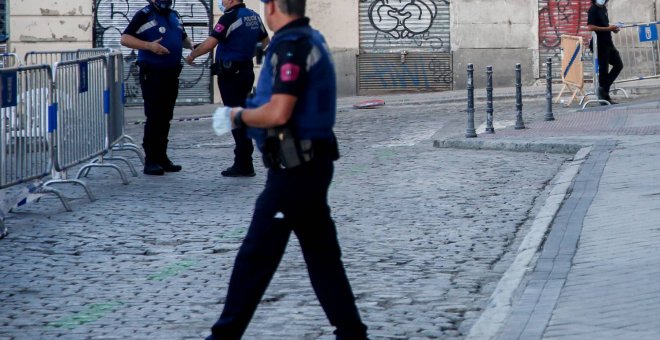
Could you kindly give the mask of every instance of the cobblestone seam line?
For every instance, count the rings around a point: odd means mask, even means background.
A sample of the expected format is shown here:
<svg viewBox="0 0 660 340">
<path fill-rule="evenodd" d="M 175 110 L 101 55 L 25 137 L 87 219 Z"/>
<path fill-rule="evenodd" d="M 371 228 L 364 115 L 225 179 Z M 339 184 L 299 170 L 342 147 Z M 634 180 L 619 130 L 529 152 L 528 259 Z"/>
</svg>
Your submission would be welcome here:
<svg viewBox="0 0 660 340">
<path fill-rule="evenodd" d="M 499 330 L 503 325 L 511 309 L 514 297 L 526 273 L 534 267 L 534 259 L 537 254 L 545 236 L 556 214 L 569 191 L 570 186 L 578 173 L 581 166 L 593 147 L 584 147 L 577 152 L 571 163 L 555 176 L 552 182 L 552 188 L 543 206 L 536 216 L 529 231 L 519 246 L 516 257 L 502 277 L 490 298 L 488 305 L 470 331 L 466 339 L 471 340 L 479 340 L 490 339 L 496 336 Z"/>
<path fill-rule="evenodd" d="M 583 221 L 597 192 L 600 179 L 610 154 L 616 145 L 616 141 L 602 141 L 595 144 L 591 153 L 580 169 L 572 188 L 572 192 L 561 207 L 554 220 L 551 229 L 530 279 L 522 295 L 509 316 L 505 326 L 498 338 L 503 339 L 541 339 L 544 331 L 549 322 L 570 269 L 582 229 Z"/>
</svg>

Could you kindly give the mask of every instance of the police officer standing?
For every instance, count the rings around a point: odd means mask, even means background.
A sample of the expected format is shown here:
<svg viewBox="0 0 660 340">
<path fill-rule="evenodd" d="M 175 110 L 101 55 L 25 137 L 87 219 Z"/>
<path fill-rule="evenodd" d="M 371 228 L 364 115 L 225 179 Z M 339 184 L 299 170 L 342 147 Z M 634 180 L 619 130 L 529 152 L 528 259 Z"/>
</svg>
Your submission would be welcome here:
<svg viewBox="0 0 660 340">
<path fill-rule="evenodd" d="M 206 40 L 197 46 L 186 59 L 187 63 L 192 64 L 195 58 L 209 52 L 216 46 L 215 61 L 212 67 L 212 72 L 217 75 L 217 81 L 223 104 L 229 107 L 243 107 L 247 97 L 252 89 L 255 78 L 252 59 L 258 42 L 262 42 L 263 46 L 267 45 L 269 40 L 266 30 L 258 14 L 246 7 L 242 0 L 219 0 L 220 10 L 225 13 L 219 20 Z M 235 156 L 233 165 L 220 173 L 224 176 L 233 177 L 251 176 L 255 175 L 252 159 L 252 155 L 254 148 L 245 128 L 239 127 L 232 130 L 232 134 L 236 144 L 234 151 Z"/>
<path fill-rule="evenodd" d="M 172 0 L 147 0 L 150 4 L 137 12 L 121 36 L 121 45 L 138 50 L 138 60 L 140 83 L 143 98 L 146 121 L 144 128 L 143 146 L 146 156 L 144 173 L 150 175 L 162 175 L 166 172 L 179 172 L 183 167 L 172 163 L 167 154 L 168 137 L 174 108 L 178 94 L 179 80 L 181 69 L 182 48 L 192 49 L 192 44 L 185 31 L 179 14 L 172 9 Z"/>
<path fill-rule="evenodd" d="M 309 26 L 309 19 L 304 16 L 306 0 L 261 0 L 265 5 L 265 18 L 268 25 L 275 33 L 269 46 L 254 98 L 248 100 L 247 109 L 233 108 L 231 114 L 233 124 L 238 127 L 246 126 L 263 155 L 268 171 L 265 187 L 257 200 L 250 227 L 237 255 L 230 280 L 224 308 L 208 339 L 241 339 L 283 255 L 292 231 L 299 240 L 313 288 L 331 324 L 335 326 L 337 339 L 366 340 L 367 328 L 362 322 L 343 265 L 335 227 L 327 201 L 328 190 L 333 174 L 333 161 L 339 157 L 333 129 L 336 113 L 336 82 L 334 66 L 326 42 L 320 33 Z"/>
<path fill-rule="evenodd" d="M 617 25 L 610 25 L 607 8 L 606 7 L 608 0 L 592 0 L 592 5 L 588 12 L 587 29 L 596 33 L 597 39 L 598 65 L 599 69 L 599 80 L 598 98 L 602 99 L 614 104 L 609 94 L 611 86 L 619 75 L 623 68 L 623 63 L 619 53 L 614 44 L 612 38 L 612 32 L 617 33 L 621 30 Z M 610 65 L 612 65 L 612 69 L 610 71 Z"/>
</svg>

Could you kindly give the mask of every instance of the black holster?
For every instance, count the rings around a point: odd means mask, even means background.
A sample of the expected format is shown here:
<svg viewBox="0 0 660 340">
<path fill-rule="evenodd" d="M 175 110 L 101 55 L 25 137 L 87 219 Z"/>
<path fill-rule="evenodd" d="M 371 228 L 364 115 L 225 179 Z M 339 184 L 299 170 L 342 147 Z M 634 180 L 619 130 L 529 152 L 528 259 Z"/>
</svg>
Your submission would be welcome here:
<svg viewBox="0 0 660 340">
<path fill-rule="evenodd" d="M 301 140 L 295 137 L 288 126 L 268 129 L 266 138 L 262 147 L 264 164 L 267 168 L 282 169 L 290 169 L 311 161 L 318 157 L 326 157 L 336 161 L 339 157 L 338 146 L 335 137 L 330 141 L 320 141 L 307 139 Z"/>
</svg>

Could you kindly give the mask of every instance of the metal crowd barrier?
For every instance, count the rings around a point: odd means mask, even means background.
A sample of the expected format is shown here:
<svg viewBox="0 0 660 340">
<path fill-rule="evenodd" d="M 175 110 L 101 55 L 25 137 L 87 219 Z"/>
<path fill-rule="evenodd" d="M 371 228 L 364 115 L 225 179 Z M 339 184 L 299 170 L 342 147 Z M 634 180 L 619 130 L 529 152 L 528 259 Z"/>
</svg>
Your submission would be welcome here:
<svg viewBox="0 0 660 340">
<path fill-rule="evenodd" d="M 38 65 L 43 64 L 52 65 L 57 62 L 75 60 L 77 55 L 76 51 L 30 51 L 25 54 L 24 59 L 24 65 Z"/>
<path fill-rule="evenodd" d="M 660 46 L 658 43 L 658 28 L 660 21 L 655 22 L 626 24 L 620 26 L 620 31 L 616 34 L 612 34 L 614 45 L 619 50 L 624 66 L 623 70 L 616 81 L 618 83 L 657 78 L 660 78 Z"/>
<path fill-rule="evenodd" d="M 623 89 L 615 85 L 626 82 L 660 78 L 660 46 L 658 42 L 658 28 L 660 21 L 645 23 L 620 24 L 620 31 L 612 36 L 614 45 L 618 50 L 622 60 L 624 68 L 612 87 L 611 92 L 621 91 L 628 98 L 628 93 Z M 598 66 L 598 54 L 597 49 L 598 43 L 596 33 L 592 32 L 593 52 L 594 74 L 594 90 L 583 97 L 582 101 L 591 96 L 597 97 L 599 67 Z M 598 102 L 610 104 L 608 101 L 597 99 L 587 100 L 583 105 L 584 109 L 589 103 Z"/>
<path fill-rule="evenodd" d="M 125 104 L 124 65 L 123 54 L 119 51 L 108 54 L 108 76 L 110 95 L 110 101 L 109 128 L 108 133 L 111 151 L 119 151 L 126 150 L 135 152 L 138 156 L 143 166 L 146 160 L 141 149 L 134 141 L 131 137 L 125 134 L 125 115 L 124 108 Z"/>
<path fill-rule="evenodd" d="M 88 58 L 107 54 L 112 52 L 112 48 L 90 48 L 88 49 L 84 49 L 60 51 L 31 51 L 26 53 L 24 59 L 25 64 L 28 65 L 47 64 L 52 66 L 54 63 Z"/>
<path fill-rule="evenodd" d="M 109 91 L 107 85 L 107 59 L 104 55 L 80 60 L 58 62 L 54 64 L 53 72 L 55 119 L 53 131 L 55 149 L 53 167 L 56 175 L 44 185 L 59 183 L 75 183 L 84 187 L 91 201 L 95 199 L 84 182 L 77 180 L 92 167 L 104 167 L 116 169 L 121 176 L 123 184 L 129 184 L 123 171 L 115 164 L 103 163 L 102 158 L 108 150 L 107 133 L 108 129 L 109 97 Z M 67 179 L 67 169 L 99 157 L 101 159 L 82 166 L 79 170 L 75 180 Z"/>
<path fill-rule="evenodd" d="M 49 65 L 39 65 L 15 68 L 0 69 L 0 144 L 0 192 L 3 198 L 9 193 L 4 189 L 20 184 L 31 183 L 23 190 L 2 201 L 0 208 L 0 218 L 14 208 L 23 204 L 29 200 L 38 199 L 41 195 L 51 193 L 57 195 L 66 209 L 70 211 L 70 206 L 66 198 L 54 189 L 43 186 L 41 180 L 50 174 L 52 167 L 53 150 L 49 122 L 52 111 L 51 101 L 52 89 L 52 71 Z M 6 230 L 3 225 L 0 232 L 1 236 L 6 235 Z"/>
<path fill-rule="evenodd" d="M 68 200 L 51 186 L 60 183 L 74 183 L 82 186 L 90 199 L 95 199 L 85 183 L 78 179 L 82 176 L 86 176 L 92 167 L 112 168 L 118 171 L 124 184 L 129 184 L 123 171 L 116 165 L 103 162 L 107 160 L 120 160 L 126 162 L 135 177 L 137 173 L 132 164 L 124 158 L 113 156 L 113 151 L 127 150 L 136 152 L 144 165 L 144 156 L 140 149 L 124 131 L 124 104 L 123 59 L 121 53 L 105 49 L 89 49 L 75 51 L 31 52 L 25 57 L 26 64 L 42 60 L 56 60 L 53 65 L 34 65 L 16 68 L 0 69 L 0 187 L 0 239 L 6 235 L 4 216 L 12 209 L 36 200 L 46 194 L 57 194 L 67 211 L 72 211 Z M 67 179 L 68 169 L 86 162 L 79 170 L 75 179 Z M 9 190 L 15 191 L 22 184 L 26 186 L 15 197 L 4 199 Z M 92 57 L 68 60 L 74 56 L 95 55 Z"/>
<path fill-rule="evenodd" d="M 0 68 L 6 68 L 15 67 L 19 66 L 20 60 L 17 55 L 18 54 L 12 53 L 1 53 L 0 56 Z"/>
</svg>

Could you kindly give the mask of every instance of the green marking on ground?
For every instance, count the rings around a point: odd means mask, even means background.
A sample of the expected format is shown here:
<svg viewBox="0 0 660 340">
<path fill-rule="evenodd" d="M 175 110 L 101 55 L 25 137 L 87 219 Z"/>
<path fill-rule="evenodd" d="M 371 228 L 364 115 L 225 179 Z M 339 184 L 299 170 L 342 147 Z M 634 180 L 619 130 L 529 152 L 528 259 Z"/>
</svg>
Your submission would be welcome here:
<svg viewBox="0 0 660 340">
<path fill-rule="evenodd" d="M 112 312 L 121 307 L 124 303 L 120 301 L 111 301 L 103 303 L 95 303 L 90 305 L 84 310 L 77 312 L 72 315 L 64 317 L 59 320 L 49 323 L 48 326 L 57 328 L 74 329 L 82 325 L 96 321 L 102 318 L 107 314 Z"/>
<path fill-rule="evenodd" d="M 397 154 L 393 151 L 388 149 L 381 149 L 383 150 L 379 150 L 377 154 L 378 157 L 381 158 L 387 159 L 395 156 Z"/>
<path fill-rule="evenodd" d="M 223 240 L 232 238 L 230 239 L 240 238 L 244 237 L 247 231 L 247 227 L 241 227 L 239 228 L 231 229 L 219 235 L 216 237 Z"/>
<path fill-rule="evenodd" d="M 168 266 L 159 272 L 148 276 L 146 280 L 152 280 L 161 281 L 167 278 L 171 277 L 176 276 L 185 271 L 194 265 L 195 263 L 194 261 L 184 260 L 177 263 Z"/>
<path fill-rule="evenodd" d="M 354 165 L 348 170 L 353 174 L 359 173 L 361 172 L 365 172 L 368 168 L 367 166 L 363 165 Z"/>
</svg>

